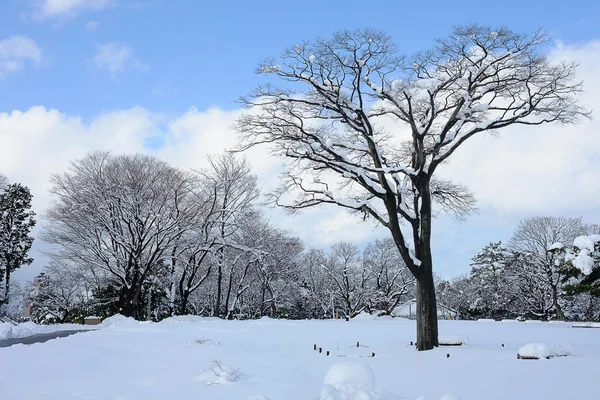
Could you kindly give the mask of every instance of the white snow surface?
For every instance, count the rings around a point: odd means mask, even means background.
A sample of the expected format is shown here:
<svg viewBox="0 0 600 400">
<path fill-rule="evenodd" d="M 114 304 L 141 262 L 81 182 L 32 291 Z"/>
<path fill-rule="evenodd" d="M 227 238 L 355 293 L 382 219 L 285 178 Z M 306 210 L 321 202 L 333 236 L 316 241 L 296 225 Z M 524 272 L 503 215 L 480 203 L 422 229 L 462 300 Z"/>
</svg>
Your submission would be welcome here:
<svg viewBox="0 0 600 400">
<path fill-rule="evenodd" d="M 470 338 L 469 346 L 446 347 L 418 353 L 410 343 L 415 341 L 415 321 L 398 319 L 303 321 L 276 320 L 267 318 L 253 321 L 232 321 L 195 317 L 175 317 L 159 323 L 136 322 L 122 317 L 115 317 L 100 325 L 100 329 L 33 345 L 17 345 L 0 349 L 0 359 L 5 367 L 0 372 L 0 400 L 69 400 L 73 399 L 182 400 L 211 399 L 228 400 L 448 400 L 452 399 L 473 400 L 561 400 L 575 398 L 579 400 L 597 400 L 597 368 L 600 363 L 600 343 L 597 329 L 573 329 L 569 325 L 480 323 L 465 321 L 439 321 L 440 335 L 464 335 Z M 524 343 L 563 343 L 577 344 L 576 357 L 558 357 L 545 362 L 524 362 L 515 356 Z M 576 382 L 576 385 L 551 385 L 547 382 Z M 323 348 L 323 354 L 312 350 L 314 343 Z"/>
<path fill-rule="evenodd" d="M 8 323 L 0 323 L 0 340 L 8 339 L 21 338 L 36 335 L 68 330 L 87 330 L 85 329 L 93 330 L 98 328 L 98 326 L 94 326 L 77 324 L 65 324 L 43 325 L 36 324 L 32 322 L 26 322 L 15 325 Z"/>
<path fill-rule="evenodd" d="M 571 345 L 564 343 L 529 343 L 522 347 L 518 350 L 518 354 L 522 357 L 535 357 L 541 359 L 545 359 L 549 357 L 557 357 L 568 356 L 573 354 L 573 349 Z"/>
</svg>

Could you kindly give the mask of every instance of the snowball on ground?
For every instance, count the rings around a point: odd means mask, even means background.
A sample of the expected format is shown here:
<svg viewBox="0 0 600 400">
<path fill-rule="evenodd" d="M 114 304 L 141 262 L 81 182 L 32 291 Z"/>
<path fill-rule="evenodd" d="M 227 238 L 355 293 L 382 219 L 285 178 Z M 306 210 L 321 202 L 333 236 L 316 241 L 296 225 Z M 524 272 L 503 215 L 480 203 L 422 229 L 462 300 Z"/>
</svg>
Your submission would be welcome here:
<svg viewBox="0 0 600 400">
<path fill-rule="evenodd" d="M 325 384 L 333 385 L 337 390 L 349 386 L 353 386 L 366 391 L 370 391 L 374 389 L 375 385 L 375 377 L 372 369 L 363 363 L 345 362 L 343 363 L 337 363 L 331 366 L 326 375 L 324 381 Z"/>
<path fill-rule="evenodd" d="M 470 342 L 468 337 L 464 335 L 448 334 L 441 334 L 439 335 L 438 336 L 438 341 L 440 345 L 466 345 Z"/>
<path fill-rule="evenodd" d="M 550 344 L 542 343 L 531 343 L 524 346 L 519 349 L 518 354 L 522 358 L 535 358 L 542 359 L 552 357 L 558 357 L 571 355 L 573 354 L 572 347 L 568 344 L 564 344 L 554 343 Z"/>
<path fill-rule="evenodd" d="M 375 377 L 371 368 L 365 364 L 352 362 L 344 362 L 332 365 L 328 371 L 324 380 L 324 384 L 321 389 L 321 395 L 319 400 L 393 400 L 394 397 L 386 393 L 375 388 Z"/>
</svg>

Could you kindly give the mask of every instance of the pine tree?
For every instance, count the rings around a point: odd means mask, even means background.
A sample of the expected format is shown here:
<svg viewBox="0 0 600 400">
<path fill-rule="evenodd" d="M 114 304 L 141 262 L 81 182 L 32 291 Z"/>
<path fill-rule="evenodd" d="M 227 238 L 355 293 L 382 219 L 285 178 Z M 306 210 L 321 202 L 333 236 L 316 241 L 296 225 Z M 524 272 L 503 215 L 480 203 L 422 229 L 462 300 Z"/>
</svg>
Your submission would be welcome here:
<svg viewBox="0 0 600 400">
<path fill-rule="evenodd" d="M 486 317 L 493 318 L 497 318 L 506 317 L 508 305 L 511 301 L 511 292 L 507 280 L 506 271 L 511 255 L 509 251 L 503 247 L 501 242 L 493 242 L 483 248 L 481 252 L 472 258 L 470 278 L 475 283 L 477 298 L 477 307 Z"/>
<path fill-rule="evenodd" d="M 10 279 L 11 273 L 23 265 L 27 265 L 32 263 L 33 259 L 27 256 L 33 242 L 33 237 L 29 236 L 36 222 L 34 218 L 35 214 L 31 209 L 32 196 L 28 188 L 20 184 L 8 184 L 5 189 L 0 192 L 0 281 L 4 280 L 4 292 L 0 300 L 0 305 L 8 304 L 10 291 Z"/>
</svg>

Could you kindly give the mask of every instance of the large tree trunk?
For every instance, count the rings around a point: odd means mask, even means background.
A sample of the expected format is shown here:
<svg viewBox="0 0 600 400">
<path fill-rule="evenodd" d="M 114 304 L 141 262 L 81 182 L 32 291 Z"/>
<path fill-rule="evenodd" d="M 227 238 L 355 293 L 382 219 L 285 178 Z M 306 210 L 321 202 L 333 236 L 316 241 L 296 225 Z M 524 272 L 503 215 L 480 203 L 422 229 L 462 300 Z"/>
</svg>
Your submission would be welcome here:
<svg viewBox="0 0 600 400">
<path fill-rule="evenodd" d="M 181 294 L 181 298 L 180 303 L 178 309 L 178 315 L 186 315 L 187 308 L 189 300 L 190 291 L 188 290 L 184 290 Z"/>
<path fill-rule="evenodd" d="M 418 272 L 415 277 L 417 280 L 417 348 L 419 351 L 430 350 L 438 346 L 438 330 L 437 307 L 435 289 L 435 283 L 433 277 L 433 262 L 431 250 L 431 238 L 432 216 L 430 185 L 428 180 L 423 180 L 419 188 L 421 196 L 420 229 L 415 229 L 413 233 L 413 238 L 415 242 L 415 249 L 416 255 L 421 263 L 418 267 Z M 414 208 L 417 209 L 417 203 Z"/>
<path fill-rule="evenodd" d="M 419 351 L 424 350 L 430 350 L 438 346 L 438 328 L 437 307 L 434 282 L 431 272 L 417 279 L 417 308 L 416 312 L 417 320 L 417 348 Z"/>
<path fill-rule="evenodd" d="M 121 314 L 127 317 L 131 317 L 137 320 L 138 314 L 138 301 L 137 290 L 133 287 L 128 289 L 127 287 L 123 287 L 121 291 L 119 302 L 119 308 Z"/>
</svg>

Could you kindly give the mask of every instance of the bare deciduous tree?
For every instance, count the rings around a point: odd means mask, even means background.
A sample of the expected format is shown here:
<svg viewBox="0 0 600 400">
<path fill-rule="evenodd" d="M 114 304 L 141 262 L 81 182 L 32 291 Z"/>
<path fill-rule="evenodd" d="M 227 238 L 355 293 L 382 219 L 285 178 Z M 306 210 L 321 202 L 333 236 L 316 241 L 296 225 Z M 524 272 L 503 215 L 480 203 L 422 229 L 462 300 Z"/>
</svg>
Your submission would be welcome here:
<svg viewBox="0 0 600 400">
<path fill-rule="evenodd" d="M 550 217 L 532 217 L 520 221 L 509 243 L 510 247 L 517 251 L 530 254 L 540 272 L 544 275 L 546 286 L 551 294 L 552 304 L 558 320 L 563 319 L 563 312 L 560 303 L 560 293 L 559 288 L 561 277 L 556 264 L 557 254 L 548 251 L 552 245 L 558 243 L 572 243 L 574 238 L 585 233 L 585 227 L 580 218 Z"/>
<path fill-rule="evenodd" d="M 215 217 L 218 241 L 221 244 L 217 253 L 217 264 L 216 273 L 217 285 L 214 309 L 214 316 L 227 316 L 229 303 L 227 298 L 231 293 L 231 284 L 224 290 L 223 286 L 225 278 L 225 259 L 228 248 L 227 244 L 235 242 L 234 237 L 239 229 L 242 220 L 253 211 L 252 206 L 259 195 L 256 180 L 256 176 L 252 174 L 251 167 L 245 159 L 239 159 L 229 152 L 213 157 L 209 157 L 209 168 L 201 172 L 204 182 L 215 189 L 216 199 Z"/>
<path fill-rule="evenodd" d="M 367 298 L 370 304 L 370 310 L 383 312 L 386 315 L 390 315 L 395 308 L 403 301 L 414 298 L 416 282 L 414 278 L 404 263 L 392 238 L 387 238 L 382 240 L 377 240 L 369 244 L 365 249 L 363 253 L 363 267 L 370 271 L 371 280 L 369 287 Z"/>
<path fill-rule="evenodd" d="M 521 35 L 506 29 L 495 30 L 479 26 L 456 27 L 448 39 L 439 39 L 434 48 L 410 58 L 397 56 L 397 48 L 385 33 L 371 30 L 337 32 L 332 39 L 301 43 L 286 50 L 280 60 L 266 60 L 256 72 L 274 76 L 286 83 L 281 89 L 270 84 L 258 88 L 253 95 L 242 99 L 251 110 L 239 119 L 238 124 L 243 150 L 259 144 L 270 144 L 275 153 L 291 159 L 275 202 L 294 210 L 325 204 L 334 204 L 374 219 L 389 230 L 407 267 L 417 280 L 417 341 L 419 350 L 428 350 L 438 345 L 437 312 L 431 246 L 432 217 L 436 210 L 448 210 L 462 216 L 473 210 L 474 198 L 462 185 L 438 179 L 434 176 L 440 166 L 467 140 L 475 135 L 517 125 L 539 125 L 547 123 L 573 124 L 588 113 L 576 103 L 582 85 L 575 81 L 575 65 L 566 63 L 552 64 L 539 52 L 546 39 L 543 34 Z M 291 201 L 283 196 L 291 192 L 300 194 Z"/>
<path fill-rule="evenodd" d="M 52 176 L 53 187 L 51 191 L 56 200 L 45 215 L 49 222 L 44 233 L 45 240 L 55 246 L 53 257 L 107 273 L 119 286 L 119 308 L 123 315 L 137 317 L 140 312 L 138 304 L 142 286 L 158 267 L 162 267 L 162 262 L 175 243 L 194 221 L 199 209 L 192 196 L 197 182 L 187 174 L 153 157 L 140 155 L 128 156 L 116 156 L 106 152 L 96 152 L 71 163 L 70 172 Z"/>
</svg>

